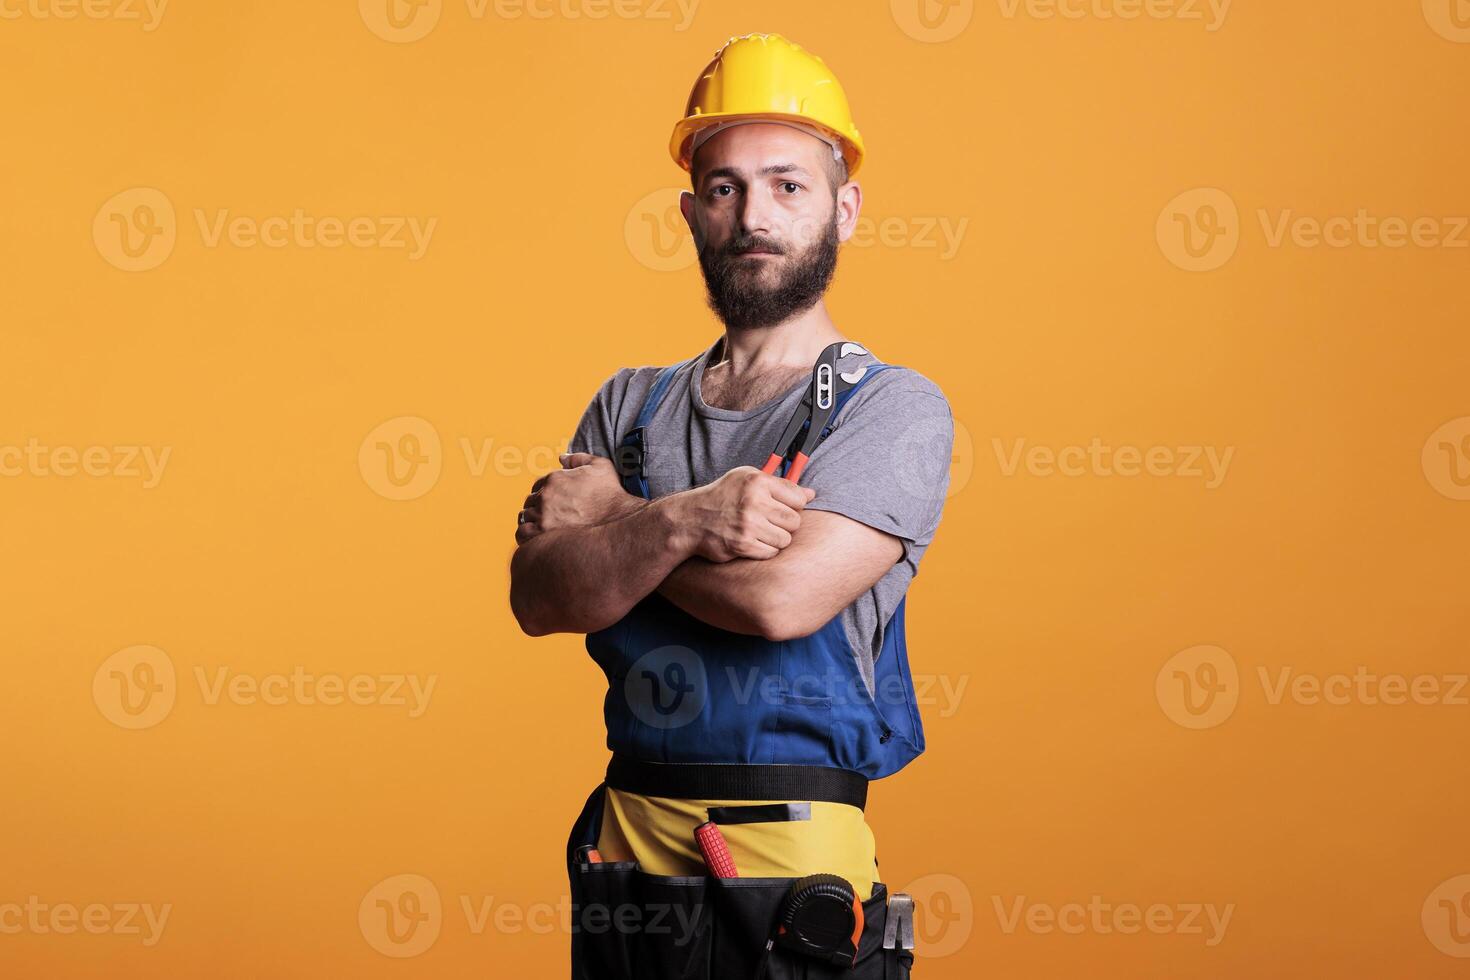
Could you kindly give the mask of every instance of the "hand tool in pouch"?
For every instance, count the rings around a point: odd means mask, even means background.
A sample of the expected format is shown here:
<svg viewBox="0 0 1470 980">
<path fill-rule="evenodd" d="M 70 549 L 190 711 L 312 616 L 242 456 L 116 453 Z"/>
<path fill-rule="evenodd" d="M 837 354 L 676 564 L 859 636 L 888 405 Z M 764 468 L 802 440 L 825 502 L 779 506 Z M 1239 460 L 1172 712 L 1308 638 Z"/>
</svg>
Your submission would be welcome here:
<svg viewBox="0 0 1470 980">
<path fill-rule="evenodd" d="M 737 878 L 739 874 L 722 833 L 715 823 L 707 821 L 695 828 L 694 835 L 706 863 L 712 875 L 721 878 Z"/>
<path fill-rule="evenodd" d="M 867 372 L 867 366 L 848 372 L 839 372 L 839 361 L 851 355 L 865 355 L 869 352 L 858 343 L 840 342 L 826 347 L 817 360 L 808 390 L 761 471 L 774 475 L 788 455 L 796 451 L 783 478 L 794 483 L 798 482 L 811 454 L 823 437 L 825 428 L 834 416 L 840 395 L 856 384 Z"/>
</svg>

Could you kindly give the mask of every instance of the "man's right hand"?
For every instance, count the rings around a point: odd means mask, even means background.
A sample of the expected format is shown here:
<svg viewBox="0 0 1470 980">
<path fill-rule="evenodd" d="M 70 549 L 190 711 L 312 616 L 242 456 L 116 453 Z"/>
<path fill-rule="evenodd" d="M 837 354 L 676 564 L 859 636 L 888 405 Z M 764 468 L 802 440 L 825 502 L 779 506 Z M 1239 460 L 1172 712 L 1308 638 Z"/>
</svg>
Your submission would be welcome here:
<svg viewBox="0 0 1470 980">
<path fill-rule="evenodd" d="M 792 543 L 792 534 L 799 528 L 804 507 L 815 495 L 815 491 L 762 472 L 754 467 L 742 466 L 731 470 L 710 484 L 680 494 L 678 523 L 694 535 L 695 553 L 713 562 L 725 562 L 739 558 L 762 560 L 773 558 Z"/>
</svg>

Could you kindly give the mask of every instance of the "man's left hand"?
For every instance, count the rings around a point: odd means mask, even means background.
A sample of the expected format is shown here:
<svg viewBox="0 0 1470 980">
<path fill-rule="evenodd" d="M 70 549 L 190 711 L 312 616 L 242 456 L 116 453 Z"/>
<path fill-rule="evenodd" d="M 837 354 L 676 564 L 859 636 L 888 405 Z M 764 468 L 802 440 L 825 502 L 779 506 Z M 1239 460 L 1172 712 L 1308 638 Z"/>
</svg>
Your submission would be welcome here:
<svg viewBox="0 0 1470 980">
<path fill-rule="evenodd" d="M 563 469 L 545 475 L 535 482 L 523 506 L 524 521 L 517 526 L 516 541 L 522 545 L 541 533 L 564 527 L 584 527 L 602 524 L 620 518 L 643 506 L 646 502 L 625 492 L 611 460 L 587 453 L 571 453 L 560 456 Z"/>
</svg>

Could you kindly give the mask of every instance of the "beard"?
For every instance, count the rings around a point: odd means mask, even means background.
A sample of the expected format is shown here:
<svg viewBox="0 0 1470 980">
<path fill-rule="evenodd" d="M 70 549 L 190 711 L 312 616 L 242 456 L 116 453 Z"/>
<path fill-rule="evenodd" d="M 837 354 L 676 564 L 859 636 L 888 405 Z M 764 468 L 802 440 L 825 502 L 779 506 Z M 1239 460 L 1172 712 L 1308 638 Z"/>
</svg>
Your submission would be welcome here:
<svg viewBox="0 0 1470 980">
<path fill-rule="evenodd" d="M 828 225 L 811 245 L 799 252 L 763 236 L 741 236 L 733 239 L 720 249 L 702 249 L 699 258 L 706 285 L 709 306 L 728 328 L 751 328 L 773 326 L 813 306 L 826 291 L 834 275 L 838 252 L 836 208 Z M 755 249 L 776 251 L 778 256 L 761 259 L 744 257 L 744 253 Z"/>
</svg>

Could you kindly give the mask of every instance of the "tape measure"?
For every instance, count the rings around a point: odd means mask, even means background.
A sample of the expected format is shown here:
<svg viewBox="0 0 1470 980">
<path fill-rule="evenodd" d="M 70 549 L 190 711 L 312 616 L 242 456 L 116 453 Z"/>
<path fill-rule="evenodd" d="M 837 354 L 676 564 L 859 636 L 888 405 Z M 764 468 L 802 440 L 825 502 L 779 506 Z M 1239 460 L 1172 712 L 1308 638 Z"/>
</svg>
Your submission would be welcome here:
<svg viewBox="0 0 1470 980">
<path fill-rule="evenodd" d="M 855 965 L 864 920 L 862 906 L 849 882 L 838 875 L 817 874 L 800 879 L 793 884 L 780 913 L 774 943 L 786 949 L 843 966 Z"/>
</svg>

